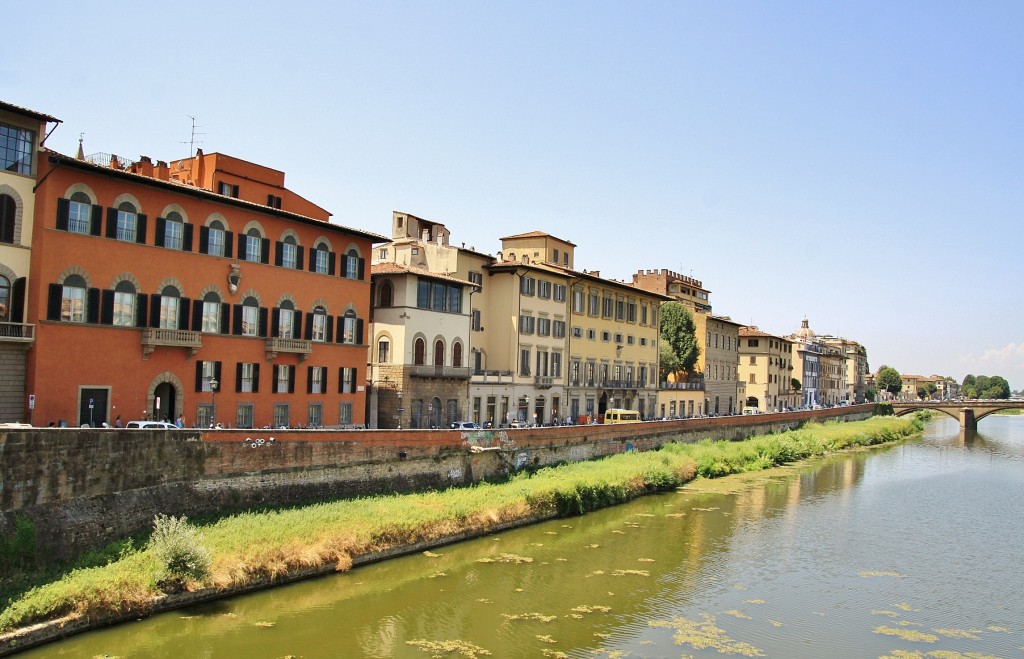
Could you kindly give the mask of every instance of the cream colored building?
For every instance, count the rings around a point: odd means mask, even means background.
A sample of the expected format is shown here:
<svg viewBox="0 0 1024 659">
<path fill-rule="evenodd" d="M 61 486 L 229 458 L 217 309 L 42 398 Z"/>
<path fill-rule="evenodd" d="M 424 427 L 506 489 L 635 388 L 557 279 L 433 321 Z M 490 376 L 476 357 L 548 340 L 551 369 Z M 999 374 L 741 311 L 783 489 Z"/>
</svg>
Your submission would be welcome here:
<svg viewBox="0 0 1024 659">
<path fill-rule="evenodd" d="M 29 407 L 26 385 L 26 354 L 35 341 L 34 326 L 26 323 L 26 300 L 30 275 L 30 262 L 35 211 L 35 188 L 39 175 L 39 150 L 47 135 L 47 125 L 52 123 L 56 127 L 60 120 L 45 114 L 0 101 L 0 174 L 0 422 L 31 422 L 33 414 Z"/>
<path fill-rule="evenodd" d="M 746 393 L 745 407 L 754 408 L 762 412 L 775 412 L 800 407 L 800 393 L 794 390 L 791 385 L 794 369 L 794 345 L 791 340 L 763 332 L 755 326 L 745 326 L 739 328 L 739 364 L 740 380 L 745 383 Z"/>
<path fill-rule="evenodd" d="M 800 382 L 801 405 L 807 407 L 838 405 L 840 402 L 849 400 L 846 381 L 847 363 L 847 356 L 838 345 L 826 342 L 811 329 L 805 316 L 798 331 L 788 337 L 794 342 L 794 361 L 793 377 Z"/>
<path fill-rule="evenodd" d="M 868 366 L 866 348 L 857 342 L 840 337 L 825 335 L 819 337 L 825 344 L 838 350 L 845 356 L 844 374 L 846 387 L 845 399 L 851 403 L 860 403 L 865 401 L 868 387 L 867 381 L 868 371 Z"/>
<path fill-rule="evenodd" d="M 705 392 L 705 409 L 707 414 L 716 416 L 721 415 L 738 414 L 742 411 L 743 401 L 737 394 L 739 354 L 739 329 L 743 326 L 726 317 L 715 316 L 704 313 L 695 313 L 694 318 L 697 328 L 697 337 L 704 337 L 704 345 L 699 358 L 699 368 L 703 369 Z"/>
</svg>

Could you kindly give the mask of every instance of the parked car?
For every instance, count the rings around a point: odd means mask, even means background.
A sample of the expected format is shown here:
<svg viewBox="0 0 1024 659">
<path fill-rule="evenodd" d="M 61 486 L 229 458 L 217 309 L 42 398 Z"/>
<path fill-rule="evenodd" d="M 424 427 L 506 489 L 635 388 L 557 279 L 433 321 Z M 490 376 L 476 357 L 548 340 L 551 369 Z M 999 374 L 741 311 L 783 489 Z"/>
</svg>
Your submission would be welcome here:
<svg viewBox="0 0 1024 659">
<path fill-rule="evenodd" d="M 480 425 L 474 422 L 470 421 L 456 421 L 458 422 L 453 422 L 450 426 L 451 429 L 458 429 L 462 430 L 467 429 L 481 429 Z"/>
<path fill-rule="evenodd" d="M 129 421 L 125 426 L 125 428 L 132 429 L 171 429 L 175 430 L 178 429 L 176 425 L 172 423 L 160 421 L 147 421 Z"/>
</svg>

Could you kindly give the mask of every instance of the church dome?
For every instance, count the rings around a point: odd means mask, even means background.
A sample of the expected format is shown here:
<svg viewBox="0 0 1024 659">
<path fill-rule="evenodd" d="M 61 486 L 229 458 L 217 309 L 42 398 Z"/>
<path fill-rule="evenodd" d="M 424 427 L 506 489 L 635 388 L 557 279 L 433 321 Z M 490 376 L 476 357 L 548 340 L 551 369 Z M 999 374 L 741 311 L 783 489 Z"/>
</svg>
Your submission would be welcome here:
<svg viewBox="0 0 1024 659">
<path fill-rule="evenodd" d="M 815 335 L 814 331 L 810 329 L 808 320 L 805 316 L 801 323 L 801 327 L 795 334 L 796 338 L 806 342 L 814 341 Z"/>
</svg>

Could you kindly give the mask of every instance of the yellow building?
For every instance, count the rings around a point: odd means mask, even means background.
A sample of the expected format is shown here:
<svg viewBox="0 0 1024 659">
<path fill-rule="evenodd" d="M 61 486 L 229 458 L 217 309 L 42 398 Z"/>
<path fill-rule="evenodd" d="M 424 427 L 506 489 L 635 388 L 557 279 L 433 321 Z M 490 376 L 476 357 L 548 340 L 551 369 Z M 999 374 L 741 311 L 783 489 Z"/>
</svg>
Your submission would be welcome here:
<svg viewBox="0 0 1024 659">
<path fill-rule="evenodd" d="M 740 378 L 746 385 L 746 400 L 745 407 L 754 408 L 762 412 L 773 412 L 800 407 L 800 394 L 791 387 L 794 370 L 794 348 L 791 340 L 760 331 L 756 326 L 746 326 L 739 329 L 740 346 L 739 351 L 739 364 Z"/>
</svg>

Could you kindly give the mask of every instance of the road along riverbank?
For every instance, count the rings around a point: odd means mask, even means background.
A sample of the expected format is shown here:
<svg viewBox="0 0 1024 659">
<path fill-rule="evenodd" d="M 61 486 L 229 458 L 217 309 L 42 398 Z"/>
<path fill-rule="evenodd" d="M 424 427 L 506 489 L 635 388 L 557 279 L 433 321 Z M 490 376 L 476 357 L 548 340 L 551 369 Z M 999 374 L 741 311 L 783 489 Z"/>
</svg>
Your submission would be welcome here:
<svg viewBox="0 0 1024 659">
<path fill-rule="evenodd" d="M 115 561 L 65 572 L 60 578 L 12 594 L 0 616 L 0 653 L 9 653 L 93 627 L 133 619 L 161 611 L 338 570 L 553 517 L 580 514 L 648 493 L 677 487 L 698 476 L 712 477 L 761 469 L 843 449 L 886 442 L 908 436 L 920 428 L 920 422 L 878 416 L 866 421 L 841 424 L 809 424 L 799 430 L 734 442 L 669 443 L 659 451 L 631 452 L 585 463 L 568 464 L 519 473 L 505 482 L 407 495 L 379 496 L 286 509 L 243 513 L 198 526 L 202 546 L 211 556 L 210 570 L 200 578 L 186 580 L 180 592 L 164 592 L 158 584 L 161 569 L 153 550 L 125 542 Z"/>
</svg>

